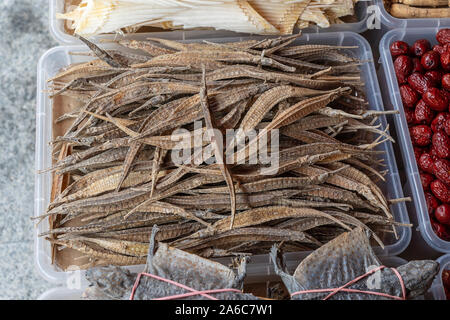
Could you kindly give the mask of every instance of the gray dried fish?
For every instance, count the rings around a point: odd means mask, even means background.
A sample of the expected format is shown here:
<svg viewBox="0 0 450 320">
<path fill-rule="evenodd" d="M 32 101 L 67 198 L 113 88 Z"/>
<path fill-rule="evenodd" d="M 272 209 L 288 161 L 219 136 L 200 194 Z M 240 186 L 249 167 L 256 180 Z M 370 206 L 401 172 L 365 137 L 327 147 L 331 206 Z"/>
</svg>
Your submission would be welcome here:
<svg viewBox="0 0 450 320">
<path fill-rule="evenodd" d="M 361 228 L 357 228 L 352 231 L 341 235 L 313 252 L 298 265 L 293 276 L 287 273 L 282 266 L 282 261 L 277 257 L 277 246 L 272 247 L 271 258 L 274 263 L 275 271 L 280 276 L 291 294 L 301 291 L 338 288 L 358 277 L 365 274 L 372 269 L 381 266 L 370 245 L 368 236 Z M 410 262 L 397 268 L 405 286 L 407 300 L 426 293 L 439 269 L 438 263 L 432 260 Z M 396 274 L 389 268 L 383 268 L 375 275 L 378 286 L 372 285 L 371 279 L 363 278 L 347 287 L 351 289 L 376 292 L 398 297 L 402 297 L 402 287 Z M 364 293 L 339 291 L 329 299 L 346 300 L 384 300 L 389 298 L 382 296 Z M 322 299 L 330 295 L 331 289 L 324 292 L 307 292 L 293 295 L 291 299 L 310 300 Z"/>
<path fill-rule="evenodd" d="M 183 299 L 205 300 L 210 298 L 224 300 L 257 300 L 254 295 L 241 293 L 246 272 L 247 258 L 242 258 L 239 264 L 237 274 L 229 268 L 223 265 L 177 249 L 170 247 L 163 243 L 158 243 L 158 247 L 154 253 L 156 226 L 151 237 L 146 266 L 144 272 L 179 283 L 196 290 L 234 289 L 234 291 L 187 296 Z M 86 276 L 88 280 L 95 289 L 89 289 L 86 296 L 91 299 L 119 299 L 126 300 L 130 299 L 133 286 L 137 276 L 124 269 L 111 266 L 100 268 L 95 268 L 88 270 Z M 146 276 L 142 276 L 134 295 L 134 300 L 150 300 L 188 293 L 189 291 L 164 281 Z"/>
</svg>

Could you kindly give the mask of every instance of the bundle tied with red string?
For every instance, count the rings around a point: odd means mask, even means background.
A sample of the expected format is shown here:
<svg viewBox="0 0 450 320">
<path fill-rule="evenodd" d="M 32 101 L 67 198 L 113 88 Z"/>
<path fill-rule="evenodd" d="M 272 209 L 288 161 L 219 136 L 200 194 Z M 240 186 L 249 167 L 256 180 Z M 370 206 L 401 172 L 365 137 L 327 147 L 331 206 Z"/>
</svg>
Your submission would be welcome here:
<svg viewBox="0 0 450 320">
<path fill-rule="evenodd" d="M 322 299 L 351 300 L 375 300 L 382 299 L 403 300 L 419 296 L 427 291 L 439 269 L 438 264 L 430 260 L 414 261 L 396 268 L 389 268 L 382 265 L 371 248 L 369 239 L 370 235 L 360 228 L 355 228 L 354 230 L 343 234 L 319 248 L 312 253 L 298 265 L 293 275 L 290 275 L 283 265 L 283 261 L 279 255 L 277 247 L 272 248 L 271 256 L 277 274 L 280 275 L 291 295 L 291 299 L 310 300 Z"/>
<path fill-rule="evenodd" d="M 242 293 L 243 283 L 246 273 L 247 257 L 236 261 L 237 271 L 217 262 L 171 247 L 159 241 L 155 252 L 155 236 L 158 230 L 155 225 L 151 236 L 146 265 L 144 271 L 136 275 L 123 268 L 111 267 L 101 268 L 87 272 L 88 279 L 96 287 L 101 289 L 101 294 L 116 299 L 149 300 L 184 299 L 233 300 L 246 300 L 257 299 L 254 295 Z M 98 290 L 92 296 L 94 299 L 99 296 Z M 115 290 L 105 290 L 105 288 L 115 288 Z"/>
</svg>

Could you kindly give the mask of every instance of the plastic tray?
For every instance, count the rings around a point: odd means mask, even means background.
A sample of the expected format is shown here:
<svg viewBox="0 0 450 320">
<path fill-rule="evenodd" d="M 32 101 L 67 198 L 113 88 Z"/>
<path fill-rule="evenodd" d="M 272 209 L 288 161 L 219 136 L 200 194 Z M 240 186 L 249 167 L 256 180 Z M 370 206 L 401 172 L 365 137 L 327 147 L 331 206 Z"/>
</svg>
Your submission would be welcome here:
<svg viewBox="0 0 450 320">
<path fill-rule="evenodd" d="M 433 283 L 429 291 L 432 295 L 434 300 L 446 300 L 446 297 L 444 289 L 442 280 L 442 276 L 443 270 L 448 269 L 450 269 L 450 254 L 446 254 L 437 259 L 437 263 L 438 261 L 440 265 L 440 270 Z"/>
<path fill-rule="evenodd" d="M 439 27 L 450 26 L 450 18 L 424 18 L 406 19 L 393 17 L 386 9 L 383 3 L 383 0 L 375 0 L 375 5 L 379 6 L 381 18 L 381 23 L 389 29 L 402 28 L 416 28 Z"/>
<path fill-rule="evenodd" d="M 366 1 L 360 1 L 355 5 L 355 10 L 358 21 L 354 23 L 338 24 L 333 25 L 329 28 L 322 28 L 315 26 L 310 27 L 302 30 L 303 33 L 341 32 L 352 32 L 361 33 L 367 30 L 367 24 L 366 22 L 368 15 L 367 9 L 369 1 L 365 0 Z M 64 13 L 64 8 L 65 0 L 50 0 L 50 10 L 49 14 L 50 24 L 50 31 L 55 40 L 61 44 L 80 44 L 81 42 L 71 35 L 67 33 L 64 27 L 64 20 L 56 19 L 56 13 Z M 196 31 L 173 31 L 152 33 L 151 37 L 168 38 L 173 39 L 175 33 L 176 39 L 194 39 L 220 37 L 237 36 L 243 35 L 229 31 L 201 30 Z M 107 35 L 100 35 L 102 36 L 92 37 L 93 40 L 103 38 Z M 149 36 L 148 32 L 146 35 Z"/>
<path fill-rule="evenodd" d="M 395 117 L 395 124 L 405 167 L 406 171 L 408 188 L 405 188 L 408 192 L 407 196 L 412 196 L 419 225 L 419 229 L 423 238 L 430 247 L 437 251 L 444 252 L 450 252 L 450 242 L 440 239 L 434 232 L 431 225 L 424 194 L 421 183 L 418 167 L 415 158 L 412 144 L 405 116 L 397 82 L 389 49 L 390 44 L 394 41 L 401 40 L 411 44 L 418 39 L 424 38 L 429 40 L 432 44 L 436 43 L 435 35 L 439 28 L 411 28 L 409 29 L 397 29 L 389 31 L 381 40 L 379 48 L 380 54 L 382 72 L 386 80 L 386 84 L 387 88 L 385 94 L 388 108 L 400 111 L 400 116 Z"/>
<path fill-rule="evenodd" d="M 80 300 L 82 294 L 87 287 L 89 283 L 83 278 L 82 283 L 79 289 L 71 289 L 68 287 L 58 287 L 50 289 L 41 294 L 38 298 L 38 300 Z M 379 257 L 382 264 L 388 267 L 397 267 L 407 263 L 407 261 L 399 257 L 395 256 L 388 257 Z M 260 283 L 264 283 L 267 281 L 267 277 L 258 277 L 257 282 Z M 288 271 L 293 273 L 298 264 L 294 265 L 288 266 Z M 273 279 L 280 280 L 279 277 L 274 275 Z M 247 284 L 247 277 L 246 282 Z"/>
<path fill-rule="evenodd" d="M 86 48 L 82 46 L 62 46 L 51 49 L 43 55 L 38 64 L 37 90 L 36 137 L 36 170 L 51 167 L 51 149 L 49 145 L 52 134 L 52 102 L 44 91 L 47 87 L 46 80 L 54 75 L 63 67 L 75 62 L 88 61 L 90 57 L 69 55 L 69 52 L 87 52 Z M 383 110 L 383 105 L 373 63 L 373 59 L 370 47 L 367 41 L 358 34 L 350 32 L 336 33 L 306 34 L 299 39 L 297 43 L 310 43 L 353 46 L 358 47 L 347 52 L 364 61 L 361 67 L 362 76 L 366 86 L 367 97 L 371 109 Z M 67 273 L 59 271 L 51 264 L 50 244 L 42 238 L 38 238 L 37 234 L 48 229 L 48 221 L 43 221 L 35 231 L 35 256 L 38 269 L 43 276 L 50 281 L 63 284 L 67 279 Z M 379 150 L 385 151 L 383 157 L 389 173 L 386 177 L 386 182 L 381 187 L 389 199 L 404 197 L 401 186 L 391 142 L 386 142 L 378 146 Z M 34 212 L 35 216 L 39 215 L 44 212 L 49 202 L 51 185 L 51 173 L 37 174 L 35 178 L 35 205 Z M 409 228 L 399 227 L 398 231 L 399 239 L 389 238 L 385 241 L 386 245 L 384 249 L 377 247 L 375 249 L 378 255 L 399 255 L 408 245 L 411 238 L 411 232 Z M 270 266 L 268 255 L 253 256 L 248 273 L 250 279 L 253 274 L 260 275 L 269 272 Z M 404 203 L 397 203 L 390 207 L 397 222 L 409 223 L 406 207 Z M 287 263 L 297 264 L 300 256 L 298 253 L 290 253 L 286 255 Z M 249 38 L 219 38 L 212 41 L 241 41 Z M 387 127 L 385 117 L 380 117 L 383 127 Z M 114 44 L 108 44 L 105 48 L 114 48 Z"/>
</svg>

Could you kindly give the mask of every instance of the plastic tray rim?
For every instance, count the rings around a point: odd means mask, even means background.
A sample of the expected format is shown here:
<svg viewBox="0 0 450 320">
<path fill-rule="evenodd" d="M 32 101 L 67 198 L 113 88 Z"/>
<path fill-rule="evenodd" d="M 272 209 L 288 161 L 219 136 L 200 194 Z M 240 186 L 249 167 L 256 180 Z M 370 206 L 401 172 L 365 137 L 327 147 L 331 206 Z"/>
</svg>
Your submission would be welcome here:
<svg viewBox="0 0 450 320">
<path fill-rule="evenodd" d="M 36 115 L 36 169 L 42 169 L 44 153 L 46 149 L 44 136 L 45 119 L 44 104 L 48 102 L 43 91 L 45 83 L 44 74 L 44 63 L 48 58 L 59 51 L 66 55 L 69 51 L 86 50 L 84 46 L 72 45 L 55 47 L 46 52 L 39 61 L 38 66 L 37 106 Z M 367 87 L 366 90 L 372 88 L 371 94 L 375 101 L 375 108 L 379 109 L 383 108 L 379 86 L 374 67 L 372 53 L 368 41 L 358 34 L 351 32 L 343 32 L 341 33 L 331 33 L 305 34 L 300 40 L 304 42 L 314 41 L 314 39 L 328 38 L 333 39 L 335 43 L 339 45 L 347 38 L 357 41 L 359 46 L 359 50 L 364 51 L 362 59 L 368 60 L 369 79 L 372 83 L 372 87 Z M 64 281 L 64 272 L 56 271 L 54 267 L 45 263 L 42 259 L 43 252 L 41 250 L 44 239 L 37 237 L 37 231 L 36 229 L 35 244 L 35 253 L 36 265 L 41 275 L 47 280 L 60 283 Z M 377 247 L 374 248 L 376 253 L 383 256 L 400 254 L 409 244 L 411 237 L 411 230 L 408 228 L 402 228 L 401 236 L 395 243 L 386 245 L 384 251 Z M 399 181 L 398 172 L 392 145 L 391 143 L 385 143 L 386 147 L 388 159 L 390 166 L 390 176 L 395 186 L 396 196 L 402 197 L 403 193 Z M 35 216 L 39 214 L 42 206 L 39 202 L 42 201 L 43 195 L 42 185 L 44 177 L 36 174 L 35 193 Z M 399 220 L 405 223 L 409 223 L 409 218 L 404 203 L 398 205 Z M 385 127 L 387 125 L 384 117 L 380 117 Z M 268 268 L 263 266 L 260 270 Z"/>
</svg>

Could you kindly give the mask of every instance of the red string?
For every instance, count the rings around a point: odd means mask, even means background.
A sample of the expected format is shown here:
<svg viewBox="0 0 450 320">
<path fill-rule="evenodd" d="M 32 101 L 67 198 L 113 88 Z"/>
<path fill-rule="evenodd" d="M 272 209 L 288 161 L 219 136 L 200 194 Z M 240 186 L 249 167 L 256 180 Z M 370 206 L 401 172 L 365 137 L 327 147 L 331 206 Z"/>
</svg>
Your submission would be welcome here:
<svg viewBox="0 0 450 320">
<path fill-rule="evenodd" d="M 140 282 L 141 276 L 147 276 L 173 285 L 185 289 L 191 292 L 169 296 L 153 299 L 154 300 L 169 300 L 183 298 L 192 296 L 199 295 L 203 296 L 211 300 L 219 300 L 207 293 L 212 293 L 233 292 L 242 293 L 242 291 L 235 289 L 227 288 L 229 289 L 216 289 L 199 291 L 175 281 L 171 280 L 151 274 L 147 273 L 139 273 L 137 277 L 130 296 L 130 300 L 134 299 L 135 292 Z"/>
<path fill-rule="evenodd" d="M 391 268 L 400 281 L 402 292 L 402 297 L 395 296 L 384 293 L 377 292 L 373 291 L 368 291 L 353 289 L 349 289 L 345 287 L 347 287 L 379 270 L 385 268 L 385 266 L 381 266 L 371 270 L 364 274 L 350 281 L 342 286 L 337 288 L 321 289 L 298 291 L 291 294 L 291 297 L 300 294 L 312 293 L 316 293 L 331 292 L 322 300 L 326 300 L 328 299 L 340 291 L 344 292 L 357 293 L 361 293 L 374 295 L 381 296 L 397 300 L 406 300 L 406 290 L 403 279 L 397 269 Z"/>
</svg>

